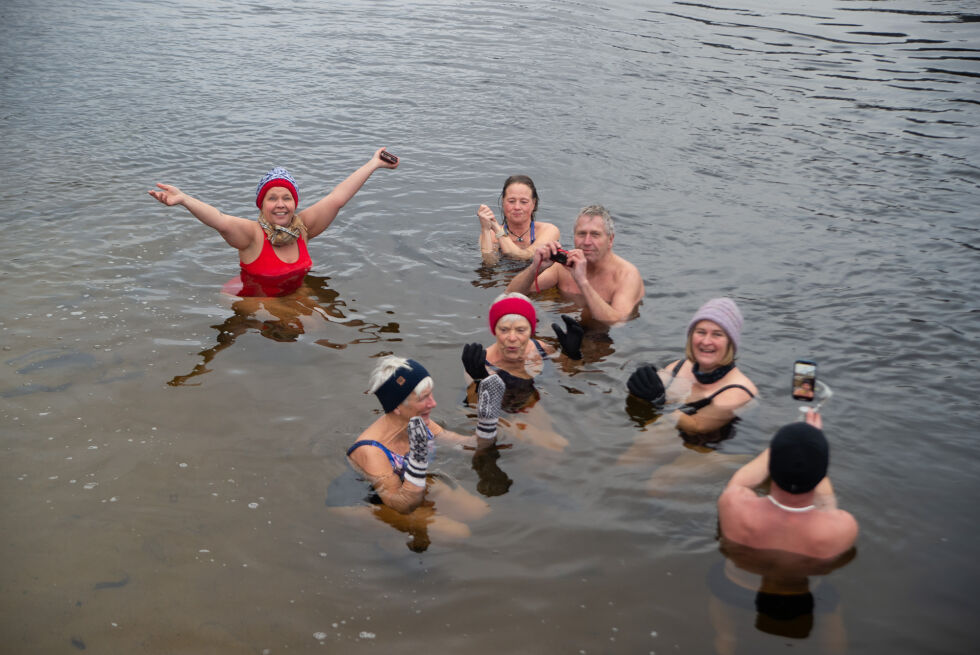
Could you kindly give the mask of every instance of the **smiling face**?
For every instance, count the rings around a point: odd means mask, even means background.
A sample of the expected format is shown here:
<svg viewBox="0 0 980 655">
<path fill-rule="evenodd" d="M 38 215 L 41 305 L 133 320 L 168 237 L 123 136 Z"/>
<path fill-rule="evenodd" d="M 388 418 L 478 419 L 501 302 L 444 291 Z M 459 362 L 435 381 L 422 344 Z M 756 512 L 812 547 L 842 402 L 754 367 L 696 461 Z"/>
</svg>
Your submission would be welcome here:
<svg viewBox="0 0 980 655">
<path fill-rule="evenodd" d="M 433 386 L 429 386 L 429 388 L 420 393 L 413 392 L 394 410 L 396 414 L 407 420 L 417 416 L 426 421 L 429 420 L 431 412 L 437 405 L 433 395 Z"/>
<path fill-rule="evenodd" d="M 287 226 L 291 223 L 296 207 L 295 199 L 288 188 L 276 186 L 268 189 L 262 201 L 261 214 L 265 220 L 274 225 Z"/>
<path fill-rule="evenodd" d="M 504 191 L 502 198 L 502 206 L 505 218 L 510 222 L 522 225 L 531 220 L 537 203 L 533 191 L 528 185 L 521 183 L 511 183 Z"/>
<path fill-rule="evenodd" d="M 695 324 L 690 333 L 687 349 L 687 356 L 698 364 L 700 371 L 707 372 L 731 363 L 734 357 L 734 350 L 730 340 L 724 330 L 717 324 L 709 320 L 702 320 Z"/>
<path fill-rule="evenodd" d="M 607 233 L 603 220 L 600 216 L 588 215 L 583 214 L 577 219 L 574 230 L 574 247 L 581 250 L 589 263 L 595 263 L 601 260 L 610 252 L 614 238 Z"/>
<path fill-rule="evenodd" d="M 523 361 L 527 345 L 532 335 L 531 326 L 527 319 L 522 316 L 511 315 L 511 318 L 503 317 L 497 323 L 494 330 L 499 351 L 504 360 L 514 362 Z"/>
</svg>

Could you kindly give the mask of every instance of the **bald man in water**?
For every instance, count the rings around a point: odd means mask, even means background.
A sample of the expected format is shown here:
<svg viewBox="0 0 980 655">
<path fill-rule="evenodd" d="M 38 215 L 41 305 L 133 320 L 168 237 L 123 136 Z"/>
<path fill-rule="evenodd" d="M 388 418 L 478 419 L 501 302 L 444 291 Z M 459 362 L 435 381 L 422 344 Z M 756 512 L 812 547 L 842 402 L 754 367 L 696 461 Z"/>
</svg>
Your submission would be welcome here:
<svg viewBox="0 0 980 655">
<path fill-rule="evenodd" d="M 718 501 L 720 532 L 726 539 L 752 548 L 784 551 L 821 559 L 832 558 L 850 549 L 855 543 L 858 533 L 858 523 L 851 514 L 838 508 L 830 480 L 826 475 L 829 459 L 829 446 L 822 430 L 822 419 L 816 411 L 809 411 L 805 422 L 795 422 L 782 427 L 771 440 L 770 447 L 734 474 Z M 772 479 L 768 495 L 762 496 L 756 492 L 768 478 Z"/>
</svg>

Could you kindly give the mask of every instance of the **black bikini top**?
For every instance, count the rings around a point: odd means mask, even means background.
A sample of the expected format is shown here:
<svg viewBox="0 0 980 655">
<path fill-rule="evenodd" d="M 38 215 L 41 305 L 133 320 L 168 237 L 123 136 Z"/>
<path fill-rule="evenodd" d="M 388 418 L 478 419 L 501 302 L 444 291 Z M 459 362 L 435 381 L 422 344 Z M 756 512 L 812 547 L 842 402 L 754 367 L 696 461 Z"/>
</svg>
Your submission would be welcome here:
<svg viewBox="0 0 980 655">
<path fill-rule="evenodd" d="M 725 391 L 734 388 L 741 389 L 747 393 L 753 399 L 754 395 L 746 386 L 739 384 L 726 385 L 704 398 L 686 403 L 678 410 L 691 416 L 701 409 L 709 405 L 716 396 Z M 671 379 L 667 386 L 668 388 L 673 382 L 686 360 L 682 359 L 677 364 L 671 371 Z"/>
</svg>

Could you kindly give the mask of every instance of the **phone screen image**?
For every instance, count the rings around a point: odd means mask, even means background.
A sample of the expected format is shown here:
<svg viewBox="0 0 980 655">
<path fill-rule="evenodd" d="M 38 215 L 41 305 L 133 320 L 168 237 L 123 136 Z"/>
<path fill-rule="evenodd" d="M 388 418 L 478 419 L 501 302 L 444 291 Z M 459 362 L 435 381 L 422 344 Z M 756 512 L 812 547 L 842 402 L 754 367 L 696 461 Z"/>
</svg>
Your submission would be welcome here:
<svg viewBox="0 0 980 655">
<path fill-rule="evenodd" d="M 812 401 L 814 397 L 816 380 L 816 363 L 809 361 L 799 360 L 794 363 L 792 386 L 792 397 L 797 400 Z"/>
</svg>

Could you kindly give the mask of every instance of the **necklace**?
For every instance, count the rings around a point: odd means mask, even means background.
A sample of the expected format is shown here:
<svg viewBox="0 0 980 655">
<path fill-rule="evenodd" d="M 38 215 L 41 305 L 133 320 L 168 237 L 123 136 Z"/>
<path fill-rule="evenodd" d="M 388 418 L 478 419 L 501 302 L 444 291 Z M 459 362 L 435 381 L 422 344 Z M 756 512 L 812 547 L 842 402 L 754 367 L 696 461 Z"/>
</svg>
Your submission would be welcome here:
<svg viewBox="0 0 980 655">
<path fill-rule="evenodd" d="M 812 504 L 804 507 L 794 507 L 785 505 L 778 501 L 771 495 L 765 496 L 777 507 L 786 511 L 796 513 L 801 513 L 810 511 L 816 509 L 816 505 Z"/>
<path fill-rule="evenodd" d="M 534 220 L 532 219 L 530 223 L 529 228 L 523 233 L 519 236 L 510 231 L 509 226 L 506 225 L 506 219 L 504 227 L 518 242 L 524 243 L 524 238 L 530 231 L 530 242 L 534 243 Z"/>
</svg>

